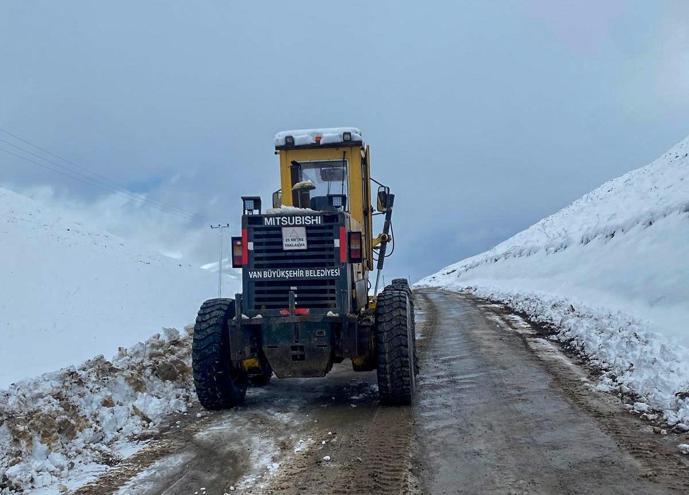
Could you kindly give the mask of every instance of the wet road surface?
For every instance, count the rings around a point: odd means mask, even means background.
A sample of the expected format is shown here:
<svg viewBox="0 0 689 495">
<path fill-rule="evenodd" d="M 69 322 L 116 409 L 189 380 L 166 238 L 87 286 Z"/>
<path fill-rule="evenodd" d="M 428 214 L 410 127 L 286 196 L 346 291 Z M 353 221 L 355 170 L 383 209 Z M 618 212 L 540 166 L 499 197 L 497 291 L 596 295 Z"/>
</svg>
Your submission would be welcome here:
<svg viewBox="0 0 689 495">
<path fill-rule="evenodd" d="M 654 466 L 646 465 L 625 448 L 624 439 L 608 431 L 616 413 L 624 423 L 633 418 L 606 397 L 593 392 L 584 373 L 568 362 L 553 345 L 516 318 L 506 318 L 498 312 L 501 308 L 443 292 L 421 292 L 417 296 L 436 320 L 422 353 L 419 399 L 415 408 L 417 460 L 424 493 L 667 493 L 668 489 L 688 489 L 687 480 L 676 464 L 678 455 L 672 453 L 673 469 L 661 480 Z M 590 408 L 602 409 L 609 421 L 603 423 L 577 402 L 589 402 Z M 635 426 L 629 421 L 631 444 L 645 440 L 641 432 L 635 440 Z"/>
<path fill-rule="evenodd" d="M 417 400 L 411 408 L 383 407 L 376 400 L 375 373 L 354 373 L 345 362 L 324 379 L 274 380 L 267 388 L 249 391 L 246 406 L 232 411 L 196 415 L 197 410 L 175 419 L 146 449 L 77 493 L 207 494 L 242 493 L 494 493 L 499 494 L 612 493 L 689 493 L 689 464 L 677 451 L 677 436 L 655 434 L 650 425 L 626 412 L 617 398 L 594 391 L 587 371 L 575 364 L 528 324 L 496 305 L 449 292 L 427 289 L 416 292 L 418 351 L 421 367 Z"/>
</svg>

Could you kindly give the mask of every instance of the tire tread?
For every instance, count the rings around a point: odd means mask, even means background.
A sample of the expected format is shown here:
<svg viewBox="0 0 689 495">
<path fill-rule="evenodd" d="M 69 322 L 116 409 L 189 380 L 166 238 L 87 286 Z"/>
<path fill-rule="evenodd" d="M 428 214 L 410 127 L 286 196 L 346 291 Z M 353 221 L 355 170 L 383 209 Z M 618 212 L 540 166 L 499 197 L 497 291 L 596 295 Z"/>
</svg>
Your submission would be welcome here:
<svg viewBox="0 0 689 495">
<path fill-rule="evenodd" d="M 192 363 L 194 383 L 198 399 L 204 408 L 211 410 L 227 409 L 242 403 L 246 392 L 246 378 L 240 371 L 233 369 L 230 357 L 230 352 L 228 322 L 234 315 L 234 301 L 230 299 L 212 299 L 204 302 L 199 311 L 195 322 L 192 346 Z"/>
<path fill-rule="evenodd" d="M 375 331 L 377 355 L 377 369 L 379 393 L 382 403 L 405 405 L 411 403 L 414 394 L 415 384 L 415 369 L 414 346 L 410 334 L 413 328 L 413 310 L 407 290 L 393 286 L 388 286 L 378 297 L 376 313 L 376 326 Z"/>
</svg>

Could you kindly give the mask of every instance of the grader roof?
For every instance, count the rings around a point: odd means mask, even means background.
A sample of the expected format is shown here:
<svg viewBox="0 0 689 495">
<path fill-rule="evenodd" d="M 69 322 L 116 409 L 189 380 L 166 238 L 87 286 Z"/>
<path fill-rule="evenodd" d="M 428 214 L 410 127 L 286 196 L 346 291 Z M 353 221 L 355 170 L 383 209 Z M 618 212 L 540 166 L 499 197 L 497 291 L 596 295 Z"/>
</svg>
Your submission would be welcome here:
<svg viewBox="0 0 689 495">
<path fill-rule="evenodd" d="M 300 147 L 326 147 L 342 145 L 361 145 L 363 141 L 361 130 L 355 127 L 337 127 L 333 128 L 301 129 L 283 131 L 276 134 L 274 141 L 276 149 L 284 149 Z"/>
</svg>

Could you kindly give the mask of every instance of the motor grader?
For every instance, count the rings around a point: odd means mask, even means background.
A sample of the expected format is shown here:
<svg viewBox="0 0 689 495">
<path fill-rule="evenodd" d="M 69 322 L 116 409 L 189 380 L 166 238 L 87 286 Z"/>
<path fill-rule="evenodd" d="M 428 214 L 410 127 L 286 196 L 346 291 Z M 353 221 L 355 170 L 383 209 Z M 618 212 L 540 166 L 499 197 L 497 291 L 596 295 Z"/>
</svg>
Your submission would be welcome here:
<svg viewBox="0 0 689 495">
<path fill-rule="evenodd" d="M 407 280 L 397 279 L 379 292 L 380 275 L 390 246 L 394 249 L 392 215 L 395 197 L 386 186 L 371 177 L 371 148 L 364 144 L 361 131 L 355 128 L 329 128 L 280 132 L 275 136 L 275 152 L 279 159 L 281 188 L 272 195 L 272 207 L 263 211 L 261 197 L 242 196 L 241 235 L 231 239 L 232 266 L 242 269 L 242 293 L 233 298 L 210 299 L 203 303 L 195 323 L 192 352 L 194 381 L 199 402 L 207 409 L 230 408 L 243 402 L 248 386 L 265 386 L 274 374 L 279 378 L 323 377 L 335 364 L 349 358 L 355 371 L 377 371 L 380 401 L 389 404 L 409 404 L 414 396 L 416 367 L 413 300 Z M 382 232 L 374 237 L 374 217 L 383 217 Z M 376 209 L 370 204 L 375 185 Z M 374 284 L 369 278 L 374 269 L 376 273 Z"/>
</svg>

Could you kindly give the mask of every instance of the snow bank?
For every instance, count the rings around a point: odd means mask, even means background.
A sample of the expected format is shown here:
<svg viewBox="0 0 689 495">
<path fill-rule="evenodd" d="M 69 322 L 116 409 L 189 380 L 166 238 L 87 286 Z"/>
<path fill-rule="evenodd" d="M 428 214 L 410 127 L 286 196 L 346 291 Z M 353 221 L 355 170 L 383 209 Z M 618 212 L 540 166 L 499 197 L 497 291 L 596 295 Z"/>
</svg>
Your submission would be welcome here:
<svg viewBox="0 0 689 495">
<path fill-rule="evenodd" d="M 217 292 L 217 276 L 178 260 L 172 259 L 88 225 L 76 216 L 60 213 L 24 196 L 0 187 L 0 345 L 0 389 L 7 387 L 11 382 L 80 362 L 96 354 L 112 354 L 122 345 L 130 345 L 150 335 L 151 330 L 167 326 L 180 328 L 192 322 L 202 301 Z"/>
<path fill-rule="evenodd" d="M 71 367 L 14 385 L 0 393 L 0 495 L 38 490 L 56 492 L 75 489 L 91 480 L 143 446 L 142 438 L 153 433 L 166 415 L 187 410 L 193 391 L 190 357 L 191 338 L 189 334 L 182 335 L 174 329 L 166 329 L 162 337 L 157 335 L 128 349 L 121 349 L 111 362 L 100 356 L 90 360 L 78 367 Z"/>
<path fill-rule="evenodd" d="M 651 164 L 610 181 L 558 212 L 482 254 L 460 261 L 421 281 L 417 285 L 436 286 L 457 290 L 470 289 L 482 296 L 502 301 L 539 321 L 559 328 L 557 338 L 570 342 L 605 370 L 602 380 L 603 387 L 620 387 L 636 394 L 654 408 L 663 410 L 668 422 L 689 421 L 689 408 L 684 397 L 689 384 L 689 252 L 689 141 L 688 137 Z"/>
</svg>

